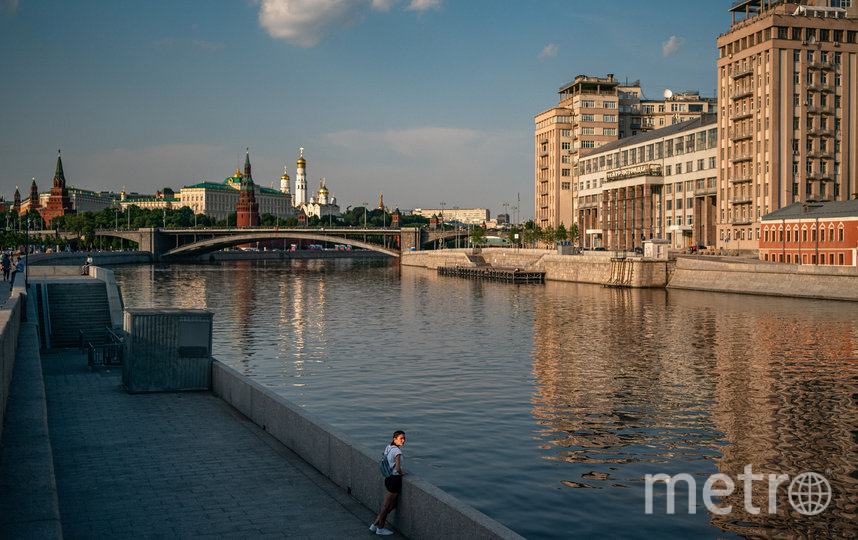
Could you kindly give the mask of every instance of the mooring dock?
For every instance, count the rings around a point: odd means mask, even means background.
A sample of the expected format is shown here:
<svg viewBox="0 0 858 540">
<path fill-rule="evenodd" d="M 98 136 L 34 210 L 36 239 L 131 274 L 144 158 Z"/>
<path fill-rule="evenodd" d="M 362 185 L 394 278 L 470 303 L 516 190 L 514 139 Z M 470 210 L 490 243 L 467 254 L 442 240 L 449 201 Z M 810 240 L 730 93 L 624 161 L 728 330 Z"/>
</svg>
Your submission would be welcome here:
<svg viewBox="0 0 858 540">
<path fill-rule="evenodd" d="M 523 270 L 516 268 L 477 266 L 473 267 L 456 265 L 454 266 L 438 266 L 438 275 L 458 277 L 462 278 L 498 281 L 523 284 L 538 283 L 544 283 L 545 276 L 545 272 L 530 270 Z"/>
</svg>

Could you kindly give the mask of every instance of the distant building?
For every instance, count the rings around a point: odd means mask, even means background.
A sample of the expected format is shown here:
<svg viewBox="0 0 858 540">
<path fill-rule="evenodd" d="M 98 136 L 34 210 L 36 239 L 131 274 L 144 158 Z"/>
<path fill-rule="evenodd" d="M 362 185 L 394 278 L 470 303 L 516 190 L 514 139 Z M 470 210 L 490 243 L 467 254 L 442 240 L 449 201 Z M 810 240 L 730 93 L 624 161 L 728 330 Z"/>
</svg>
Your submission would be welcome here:
<svg viewBox="0 0 858 540">
<path fill-rule="evenodd" d="M 119 204 L 124 211 L 131 206 L 135 206 L 146 209 L 177 209 L 181 207 L 181 196 L 177 196 L 171 188 L 166 188 L 162 191 L 158 190 L 154 196 L 141 195 L 126 197 L 124 190 Z"/>
<path fill-rule="evenodd" d="M 585 247 L 629 250 L 641 246 L 644 239 L 661 238 L 669 240 L 673 248 L 684 248 L 693 245 L 714 245 L 716 237 L 717 137 L 716 118 L 711 116 L 689 121 L 608 143 L 579 161 L 579 184 L 576 188 L 576 221 Z"/>
<path fill-rule="evenodd" d="M 412 213 L 423 217 L 430 218 L 434 216 L 442 217 L 445 223 L 454 222 L 465 224 L 481 225 L 490 219 L 490 210 L 480 208 L 464 209 L 459 208 L 447 209 L 425 209 L 415 208 Z"/>
<path fill-rule="evenodd" d="M 858 200 L 847 200 L 817 203 L 805 203 L 797 202 L 761 217 L 762 231 L 759 248 L 760 260 L 797 264 L 839 265 L 858 266 Z"/>
<path fill-rule="evenodd" d="M 50 192 L 50 196 L 45 206 L 40 212 L 46 226 L 50 226 L 51 221 L 57 217 L 76 213 L 70 200 L 61 160 L 61 154 L 58 150 L 58 156 L 56 169 L 52 187 Z"/>
<path fill-rule="evenodd" d="M 564 224 L 567 228 L 573 223 L 576 212 L 574 202 L 578 197 L 575 192 L 580 172 L 579 161 L 602 146 L 616 140 L 697 118 L 714 110 L 715 98 L 703 98 L 696 92 L 675 93 L 665 90 L 664 100 L 648 100 L 643 97 L 639 81 L 622 83 L 614 78 L 613 73 L 603 77 L 579 76 L 559 89 L 559 101 L 557 105 L 535 116 L 535 222 L 542 228 Z"/>
<path fill-rule="evenodd" d="M 253 227 L 259 225 L 259 205 L 256 201 L 255 196 L 255 186 L 252 178 L 248 147 L 246 154 L 244 170 L 244 176 L 241 180 L 239 191 L 239 199 L 235 208 L 237 216 L 236 227 Z"/>
<path fill-rule="evenodd" d="M 296 164 L 296 186 L 293 204 L 297 213 L 306 215 L 308 217 L 315 216 L 320 218 L 327 216 L 338 217 L 342 214 L 333 194 L 329 192 L 324 177 L 320 181 L 319 190 L 313 195 L 308 191 L 306 178 L 307 162 L 303 156 L 303 148 L 299 148 L 300 154 Z M 289 188 L 289 178 L 284 168 L 284 174 L 281 178 L 281 192 L 291 200 L 292 198 Z"/>
<path fill-rule="evenodd" d="M 41 202 L 35 178 L 33 178 L 31 184 L 29 197 L 22 201 L 19 210 L 19 215 L 22 215 L 27 212 L 38 212 L 43 205 Z"/>
<path fill-rule="evenodd" d="M 68 189 L 69 198 L 76 213 L 93 212 L 99 212 L 107 208 L 114 207 L 118 207 L 118 194 L 109 195 L 108 192 L 99 193 L 70 186 Z M 41 205 L 45 207 L 51 193 L 41 193 L 39 196 Z"/>
</svg>

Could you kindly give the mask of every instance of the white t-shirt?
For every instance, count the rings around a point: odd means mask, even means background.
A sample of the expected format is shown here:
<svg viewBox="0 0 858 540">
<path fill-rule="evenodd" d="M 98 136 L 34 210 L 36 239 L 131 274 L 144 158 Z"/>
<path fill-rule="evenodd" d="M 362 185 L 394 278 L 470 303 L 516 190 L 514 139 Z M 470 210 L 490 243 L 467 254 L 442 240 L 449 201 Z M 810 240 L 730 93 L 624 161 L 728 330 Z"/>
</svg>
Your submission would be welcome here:
<svg viewBox="0 0 858 540">
<path fill-rule="evenodd" d="M 400 468 L 404 469 L 404 465 L 403 461 L 402 452 L 398 446 L 394 445 L 388 445 L 384 452 L 388 460 L 388 462 L 393 472 L 392 475 L 400 475 L 396 467 L 396 461 L 395 459 L 398 454 L 400 457 Z"/>
</svg>

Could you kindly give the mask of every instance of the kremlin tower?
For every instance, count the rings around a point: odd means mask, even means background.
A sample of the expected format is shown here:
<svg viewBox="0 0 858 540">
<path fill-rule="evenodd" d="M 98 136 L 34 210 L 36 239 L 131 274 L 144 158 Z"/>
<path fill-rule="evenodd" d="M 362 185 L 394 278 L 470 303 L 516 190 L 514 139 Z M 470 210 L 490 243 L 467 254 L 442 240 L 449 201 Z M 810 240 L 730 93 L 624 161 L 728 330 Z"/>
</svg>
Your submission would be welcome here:
<svg viewBox="0 0 858 540">
<path fill-rule="evenodd" d="M 280 179 L 280 191 L 289 197 L 289 205 L 293 206 L 290 188 L 290 178 L 287 172 L 286 166 L 284 166 L 284 170 L 283 174 Z"/>
<path fill-rule="evenodd" d="M 300 148 L 300 156 L 297 162 L 295 199 L 294 204 L 299 207 L 308 203 L 308 198 L 306 178 L 306 162 L 303 156 L 303 148 Z"/>
<path fill-rule="evenodd" d="M 41 210 L 41 215 L 45 222 L 45 226 L 50 226 L 50 222 L 56 217 L 76 213 L 69 197 L 63 170 L 61 158 L 61 154 L 58 150 L 58 157 L 55 175 L 46 208 Z"/>
<path fill-rule="evenodd" d="M 251 227 L 259 225 L 259 204 L 255 199 L 255 187 L 252 179 L 248 148 L 246 152 L 245 168 L 244 175 L 241 180 L 239 198 L 236 208 L 237 218 L 237 227 Z"/>
</svg>

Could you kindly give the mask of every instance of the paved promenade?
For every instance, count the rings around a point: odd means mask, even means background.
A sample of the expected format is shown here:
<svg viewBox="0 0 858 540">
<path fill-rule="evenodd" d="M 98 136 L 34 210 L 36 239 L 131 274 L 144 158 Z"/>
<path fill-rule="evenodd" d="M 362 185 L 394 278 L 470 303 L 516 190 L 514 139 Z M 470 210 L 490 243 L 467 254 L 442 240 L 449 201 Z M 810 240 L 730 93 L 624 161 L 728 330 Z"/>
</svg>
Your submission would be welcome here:
<svg viewBox="0 0 858 540">
<path fill-rule="evenodd" d="M 355 501 L 293 453 L 217 397 L 207 392 L 128 395 L 121 387 L 119 370 L 89 372 L 85 356 L 74 350 L 42 353 L 49 433 L 55 474 L 63 538 L 367 538 L 373 513 Z"/>
</svg>

